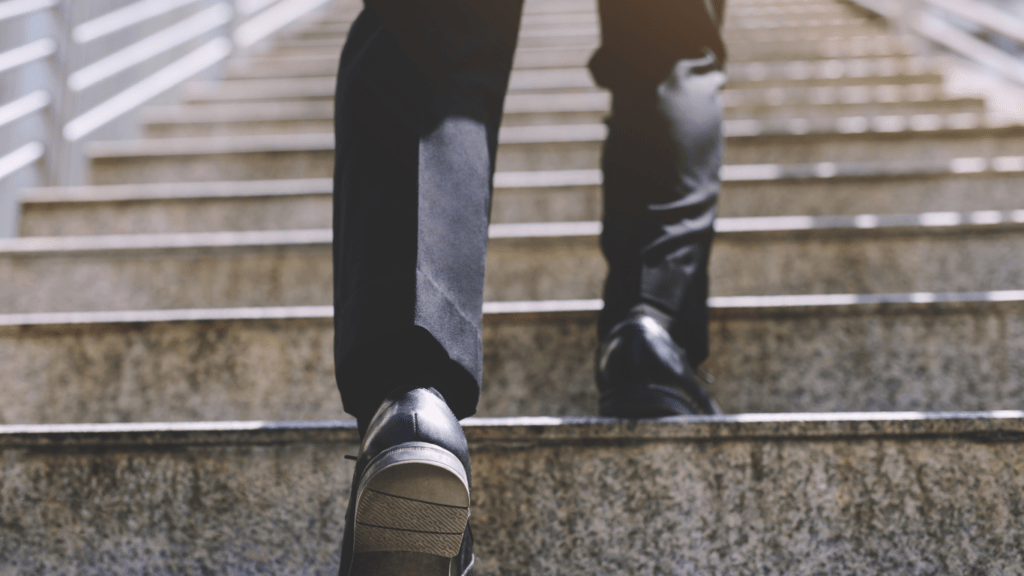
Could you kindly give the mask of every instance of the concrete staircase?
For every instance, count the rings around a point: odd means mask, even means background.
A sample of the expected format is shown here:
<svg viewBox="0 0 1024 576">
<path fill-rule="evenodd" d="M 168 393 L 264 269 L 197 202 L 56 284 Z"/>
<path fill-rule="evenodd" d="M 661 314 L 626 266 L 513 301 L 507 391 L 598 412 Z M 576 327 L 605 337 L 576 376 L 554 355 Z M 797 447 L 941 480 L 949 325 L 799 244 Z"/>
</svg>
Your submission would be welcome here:
<svg viewBox="0 0 1024 576">
<path fill-rule="evenodd" d="M 993 122 L 983 99 L 948 94 L 941 69 L 917 56 L 869 16 L 837 0 L 730 0 L 726 35 L 731 49 L 730 84 L 724 93 L 728 155 L 712 267 L 712 391 L 730 416 L 627 423 L 597 418 L 592 363 L 604 262 L 598 250 L 601 175 L 597 168 L 609 99 L 583 67 L 599 40 L 593 0 L 528 0 L 499 149 L 486 288 L 484 417 L 467 422 L 476 476 L 473 517 L 481 574 L 1014 574 L 1024 571 L 1024 285 L 1024 127 Z M 346 29 L 362 3 L 339 0 L 327 11 L 264 51 L 233 59 L 223 81 L 188 85 L 183 105 L 145 109 L 146 139 L 91 144 L 93 186 L 26 192 L 20 239 L 0 241 L 0 574 L 336 574 L 340 537 L 357 435 L 341 408 L 333 380 L 330 242 L 333 76 Z"/>
</svg>

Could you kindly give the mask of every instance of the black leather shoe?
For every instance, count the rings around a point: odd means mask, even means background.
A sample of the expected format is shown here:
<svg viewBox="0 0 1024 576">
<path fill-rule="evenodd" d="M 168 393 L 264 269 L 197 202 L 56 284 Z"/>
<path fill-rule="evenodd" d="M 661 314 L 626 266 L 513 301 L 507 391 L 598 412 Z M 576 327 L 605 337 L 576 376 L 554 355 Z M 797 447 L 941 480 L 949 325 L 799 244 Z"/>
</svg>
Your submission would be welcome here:
<svg viewBox="0 0 1024 576">
<path fill-rule="evenodd" d="M 356 465 L 342 546 L 340 576 L 464 576 L 472 573 L 472 539 L 468 525 L 471 478 L 468 447 L 462 428 L 440 394 L 433 389 L 405 388 L 394 392 L 387 397 L 371 421 L 362 442 Z"/>
<path fill-rule="evenodd" d="M 683 351 L 660 324 L 649 316 L 637 314 L 614 326 L 599 348 L 597 358 L 597 383 L 600 397 L 599 415 L 625 418 L 651 418 L 677 415 L 720 414 L 721 410 L 705 389 L 689 364 Z"/>
</svg>

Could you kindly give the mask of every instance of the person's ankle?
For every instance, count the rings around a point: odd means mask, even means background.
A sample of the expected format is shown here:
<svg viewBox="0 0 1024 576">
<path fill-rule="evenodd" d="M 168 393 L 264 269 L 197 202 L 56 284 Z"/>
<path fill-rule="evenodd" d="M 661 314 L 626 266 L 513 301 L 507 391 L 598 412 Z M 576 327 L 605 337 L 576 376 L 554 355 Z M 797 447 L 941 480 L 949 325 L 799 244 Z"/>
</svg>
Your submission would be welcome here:
<svg viewBox="0 0 1024 576">
<path fill-rule="evenodd" d="M 403 394 L 416 389 L 427 389 L 443 400 L 445 399 L 437 390 L 434 383 L 428 380 L 418 381 L 410 381 L 404 382 L 395 382 L 393 386 L 383 385 L 374 388 L 376 393 L 364 396 L 359 403 L 359 408 L 356 415 L 360 437 L 364 437 L 371 422 L 385 400 L 394 396 Z"/>
</svg>

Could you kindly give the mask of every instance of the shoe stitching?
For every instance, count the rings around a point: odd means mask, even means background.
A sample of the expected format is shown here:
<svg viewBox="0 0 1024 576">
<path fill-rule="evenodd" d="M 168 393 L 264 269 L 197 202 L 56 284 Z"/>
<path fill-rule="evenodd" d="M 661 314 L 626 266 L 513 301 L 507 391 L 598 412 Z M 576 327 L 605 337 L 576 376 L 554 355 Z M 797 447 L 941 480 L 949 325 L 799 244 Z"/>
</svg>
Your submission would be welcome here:
<svg viewBox="0 0 1024 576">
<path fill-rule="evenodd" d="M 395 495 L 376 490 L 370 488 L 366 488 L 366 492 L 372 492 L 376 494 L 393 498 L 416 502 L 427 504 L 434 506 L 457 509 L 468 510 L 469 506 L 462 506 L 448 505 L 412 498 Z"/>
<path fill-rule="evenodd" d="M 376 525 L 356 521 L 357 526 L 363 526 L 387 530 L 403 532 L 426 534 L 436 534 L 453 536 L 465 534 L 463 532 L 442 532 L 419 530 L 407 529 L 385 526 Z"/>
</svg>

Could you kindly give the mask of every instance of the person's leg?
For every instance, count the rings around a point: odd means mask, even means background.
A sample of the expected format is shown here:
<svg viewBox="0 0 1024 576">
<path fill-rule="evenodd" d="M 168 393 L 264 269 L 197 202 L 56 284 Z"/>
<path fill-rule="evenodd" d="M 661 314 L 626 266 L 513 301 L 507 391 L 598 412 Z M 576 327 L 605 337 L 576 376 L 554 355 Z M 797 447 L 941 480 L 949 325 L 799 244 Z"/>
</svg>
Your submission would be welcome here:
<svg viewBox="0 0 1024 576">
<path fill-rule="evenodd" d="M 613 102 L 603 160 L 605 201 L 602 246 L 610 269 L 605 288 L 605 306 L 599 322 L 600 338 L 607 343 L 614 328 L 639 315 L 652 319 L 669 333 L 690 366 L 696 366 L 708 356 L 707 271 L 719 186 L 718 174 L 722 156 L 722 112 L 719 92 L 725 81 L 725 51 L 719 31 L 724 3 L 701 0 L 600 0 L 603 45 L 590 63 L 596 81 L 612 90 Z M 619 367 L 613 379 L 650 378 L 650 374 L 636 376 L 638 368 Z M 697 405 L 661 412 L 707 412 L 710 408 L 705 399 L 698 399 Z M 694 380 L 688 365 L 676 370 L 684 379 Z M 634 330 L 637 334 L 651 332 L 638 324 Z M 620 363 L 652 361 L 635 358 Z M 599 381 L 608 377 L 599 367 Z"/>
<path fill-rule="evenodd" d="M 340 66 L 336 104 L 335 237 L 335 336 L 337 379 L 346 410 L 366 422 L 390 390 L 417 378 L 441 391 L 459 419 L 475 412 L 482 369 L 481 312 L 491 185 L 503 99 L 511 66 L 522 0 L 370 0 L 352 27 Z"/>
<path fill-rule="evenodd" d="M 345 525 L 340 574 L 352 576 L 471 574 L 472 540 L 468 525 L 471 476 L 467 445 L 457 420 L 475 412 L 482 366 L 480 323 L 491 186 L 501 113 L 517 32 L 521 0 L 367 0 L 365 9 L 353 25 L 341 59 L 336 100 L 336 156 L 334 208 L 335 340 L 337 379 L 346 410 L 358 418 L 362 437 Z"/>
</svg>

